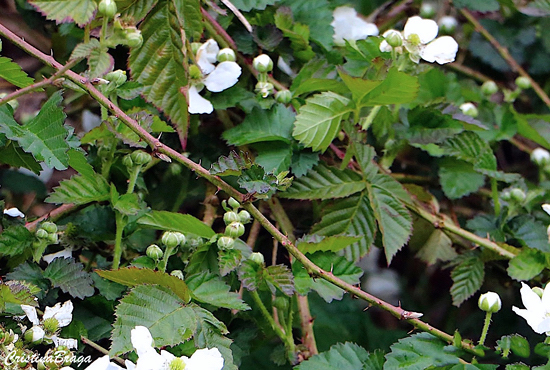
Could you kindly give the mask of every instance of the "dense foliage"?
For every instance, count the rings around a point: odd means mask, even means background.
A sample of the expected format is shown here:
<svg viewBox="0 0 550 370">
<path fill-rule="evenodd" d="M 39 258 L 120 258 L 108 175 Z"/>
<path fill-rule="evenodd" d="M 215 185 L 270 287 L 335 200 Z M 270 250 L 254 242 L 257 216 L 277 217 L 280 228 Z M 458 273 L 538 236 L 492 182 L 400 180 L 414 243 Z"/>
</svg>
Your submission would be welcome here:
<svg viewBox="0 0 550 370">
<path fill-rule="evenodd" d="M 498 369 L 546 368 L 550 363 L 550 289 L 543 288 L 550 275 L 550 119 L 548 98 L 550 2 L 546 0 L 427 1 L 230 0 L 14 0 L 0 3 L 0 175 L 3 214 L 0 220 L 0 359 L 6 369 L 130 369 L 142 370 L 245 369 Z"/>
</svg>

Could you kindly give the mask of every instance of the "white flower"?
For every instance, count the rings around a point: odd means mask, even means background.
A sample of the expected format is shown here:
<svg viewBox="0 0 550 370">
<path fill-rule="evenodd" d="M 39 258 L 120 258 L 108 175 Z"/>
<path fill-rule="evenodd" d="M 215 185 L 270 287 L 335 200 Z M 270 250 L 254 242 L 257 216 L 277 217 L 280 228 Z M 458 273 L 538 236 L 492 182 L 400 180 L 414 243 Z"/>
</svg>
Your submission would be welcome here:
<svg viewBox="0 0 550 370">
<path fill-rule="evenodd" d="M 550 289 L 545 288 L 541 297 L 534 292 L 529 286 L 522 282 L 522 287 L 520 290 L 522 301 L 526 309 L 520 309 L 514 306 L 512 309 L 515 313 L 524 318 L 536 333 L 545 333 L 550 336 Z"/>
<path fill-rule="evenodd" d="M 440 64 L 444 64 L 454 61 L 458 48 L 457 42 L 451 36 L 444 36 L 436 39 L 438 32 L 438 26 L 435 21 L 428 19 L 423 19 L 418 16 L 412 16 L 405 25 L 404 32 L 405 46 L 410 53 L 410 57 L 414 62 L 418 63 L 420 58 L 430 62 L 436 62 Z"/>
<path fill-rule="evenodd" d="M 67 348 L 72 349 L 77 348 L 79 342 L 75 339 L 71 338 L 64 339 L 66 338 L 60 338 L 55 335 L 52 335 L 50 339 L 52 340 L 56 347 L 62 346 L 66 346 Z"/>
<path fill-rule="evenodd" d="M 25 214 L 21 212 L 18 208 L 14 207 L 8 209 L 4 209 L 3 213 L 11 217 L 19 217 L 24 218 L 25 216 Z"/>
<path fill-rule="evenodd" d="M 94 361 L 88 366 L 87 366 L 85 370 L 122 370 L 123 368 L 115 363 L 111 362 L 108 355 L 107 355 L 100 357 Z"/>
<path fill-rule="evenodd" d="M 546 213 L 550 215 L 550 204 L 544 204 L 543 203 L 542 208 Z"/>
<path fill-rule="evenodd" d="M 500 310 L 502 306 L 500 297 L 497 293 L 493 292 L 488 292 L 479 296 L 478 304 L 479 308 L 484 311 L 494 313 Z"/>
<path fill-rule="evenodd" d="M 139 357 L 135 369 L 131 363 L 127 363 L 128 370 L 165 370 L 169 369 L 174 370 L 220 370 L 223 368 L 224 360 L 217 348 L 207 349 L 199 349 L 189 358 L 185 356 L 180 357 L 176 357 L 172 354 L 163 350 L 159 355 L 153 346 L 153 339 L 148 329 L 143 326 L 136 326 L 131 332 L 131 341 Z"/>
<path fill-rule="evenodd" d="M 343 6 L 336 8 L 333 12 L 333 20 L 331 23 L 334 29 L 333 42 L 340 47 L 345 45 L 345 40 L 359 40 L 367 38 L 369 36 L 376 36 L 379 34 L 379 30 L 375 24 L 367 22 L 358 16 L 355 9 L 347 6 Z"/>
<path fill-rule="evenodd" d="M 51 339 L 56 345 L 66 345 L 70 348 L 76 348 L 77 344 L 76 340 L 59 338 L 54 334 L 59 328 L 67 326 L 72 320 L 72 315 L 73 305 L 71 301 L 67 301 L 62 305 L 59 303 L 52 307 L 46 307 L 41 322 L 38 318 L 37 312 L 34 307 L 27 305 L 21 305 L 22 309 L 29 320 L 34 326 L 28 331 L 32 331 L 32 333 L 37 335 L 41 333 L 43 338 Z"/>
<path fill-rule="evenodd" d="M 28 330 L 32 333 L 32 338 L 31 342 L 36 342 L 40 341 L 44 338 L 45 334 L 45 332 L 41 327 L 37 326 L 34 326 Z"/>
<path fill-rule="evenodd" d="M 546 164 L 550 163 L 550 151 L 549 153 L 546 149 L 540 148 L 535 148 L 531 154 L 531 160 L 536 164 L 540 166 L 546 165 Z"/>
<path fill-rule="evenodd" d="M 220 50 L 216 40 L 210 39 L 199 47 L 196 57 L 197 64 L 200 70 L 201 78 L 189 87 L 188 92 L 188 112 L 192 114 L 210 113 L 214 110 L 212 104 L 206 99 L 199 95 L 204 85 L 210 92 L 220 92 L 231 87 L 237 83 L 242 71 L 240 66 L 236 62 L 230 61 L 224 61 L 215 65 L 214 64 L 217 60 L 217 56 Z"/>
<path fill-rule="evenodd" d="M 70 324 L 72 320 L 72 315 L 73 305 L 71 301 L 66 301 L 62 306 L 61 303 L 57 303 L 54 307 L 46 307 L 45 312 L 44 310 L 43 320 L 50 318 L 55 318 L 58 322 L 60 327 L 64 327 Z"/>
</svg>

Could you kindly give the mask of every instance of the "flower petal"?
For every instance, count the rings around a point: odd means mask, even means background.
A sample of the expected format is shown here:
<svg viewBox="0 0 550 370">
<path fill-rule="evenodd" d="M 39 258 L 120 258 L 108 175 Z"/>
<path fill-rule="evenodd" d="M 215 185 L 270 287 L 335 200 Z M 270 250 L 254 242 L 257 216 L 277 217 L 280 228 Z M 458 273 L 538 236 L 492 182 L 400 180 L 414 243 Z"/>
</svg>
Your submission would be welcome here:
<svg viewBox="0 0 550 370">
<path fill-rule="evenodd" d="M 201 96 L 198 91 L 196 86 L 192 85 L 188 91 L 188 113 L 194 114 L 211 113 L 213 110 L 213 106 L 211 102 Z"/>
<path fill-rule="evenodd" d="M 544 312 L 542 306 L 542 302 L 540 297 L 526 284 L 522 282 L 522 287 L 520 290 L 522 301 L 525 307 L 529 311 L 540 311 L 541 316 Z"/>
<path fill-rule="evenodd" d="M 55 335 L 54 334 L 51 338 L 55 345 L 55 347 L 64 346 L 68 347 L 69 349 L 73 349 L 78 347 L 78 342 L 76 339 L 70 338 L 60 338 Z"/>
<path fill-rule="evenodd" d="M 454 61 L 458 50 L 458 43 L 450 36 L 443 36 L 436 39 L 421 49 L 420 56 L 425 60 L 432 63 L 435 61 L 440 64 L 445 64 Z"/>
<path fill-rule="evenodd" d="M 49 264 L 56 258 L 71 258 L 73 249 L 72 247 L 68 247 L 68 248 L 62 250 L 58 252 L 53 253 L 46 255 L 45 254 L 42 258 L 45 262 Z"/>
<path fill-rule="evenodd" d="M 537 316 L 533 315 L 533 313 L 529 311 L 524 309 L 520 309 L 514 306 L 513 305 L 512 309 L 516 314 L 524 318 L 534 331 L 540 334 L 544 332 L 545 331 L 539 331 L 539 326 L 542 321 L 543 321 L 541 316 Z"/>
<path fill-rule="evenodd" d="M 212 39 L 209 39 L 199 47 L 196 57 L 197 64 L 200 68 L 203 74 L 208 74 L 212 72 L 215 67 L 213 63 L 215 63 L 217 59 L 217 55 L 220 49 L 216 41 Z"/>
<path fill-rule="evenodd" d="M 333 40 L 335 44 L 341 46 L 345 45 L 345 40 L 359 40 L 367 38 L 369 36 L 376 36 L 379 34 L 379 30 L 375 24 L 367 22 L 358 16 L 355 9 L 347 6 L 343 6 L 335 9 L 333 13 L 333 22 L 330 22 L 334 29 Z"/>
<path fill-rule="evenodd" d="M 137 326 L 131 330 L 131 342 L 137 353 L 139 357 L 149 352 L 154 349 L 152 345 L 153 343 L 153 339 L 150 333 L 149 329 L 143 326 Z"/>
<path fill-rule="evenodd" d="M 90 364 L 85 370 L 122 370 L 124 369 L 120 366 L 110 361 L 109 356 L 110 355 L 107 355 L 100 357 Z"/>
<path fill-rule="evenodd" d="M 32 342 L 34 342 L 39 341 L 43 339 L 45 335 L 45 332 L 43 328 L 39 326 L 33 326 L 33 327 L 29 329 L 32 333 Z"/>
<path fill-rule="evenodd" d="M 217 348 L 207 349 L 198 349 L 190 358 L 182 357 L 186 365 L 184 370 L 221 370 L 224 364 L 224 360 L 221 354 Z"/>
<path fill-rule="evenodd" d="M 47 319 L 52 317 L 58 320 L 59 324 L 59 327 L 63 327 L 69 325 L 72 320 L 73 305 L 71 301 L 66 301 L 61 307 L 61 303 L 57 303 L 54 307 L 46 307 L 43 317 L 43 320 Z"/>
<path fill-rule="evenodd" d="M 36 310 L 34 307 L 27 305 L 21 305 L 22 310 L 24 311 L 26 315 L 30 322 L 34 325 L 39 325 L 40 323 L 37 314 Z"/>
<path fill-rule="evenodd" d="M 241 74 L 241 67 L 237 63 L 229 61 L 225 61 L 218 64 L 215 68 L 203 81 L 204 84 L 209 91 L 216 92 L 220 92 L 236 84 Z"/>
<path fill-rule="evenodd" d="M 426 44 L 435 39 L 438 33 L 438 26 L 436 22 L 430 19 L 423 19 L 418 16 L 414 16 L 409 18 L 404 27 L 404 35 L 405 39 L 409 39 L 412 34 L 417 34 L 422 44 Z"/>
<path fill-rule="evenodd" d="M 25 214 L 21 212 L 18 208 L 14 207 L 8 209 L 4 209 L 3 213 L 11 217 L 19 217 L 24 218 L 25 216 Z"/>
</svg>

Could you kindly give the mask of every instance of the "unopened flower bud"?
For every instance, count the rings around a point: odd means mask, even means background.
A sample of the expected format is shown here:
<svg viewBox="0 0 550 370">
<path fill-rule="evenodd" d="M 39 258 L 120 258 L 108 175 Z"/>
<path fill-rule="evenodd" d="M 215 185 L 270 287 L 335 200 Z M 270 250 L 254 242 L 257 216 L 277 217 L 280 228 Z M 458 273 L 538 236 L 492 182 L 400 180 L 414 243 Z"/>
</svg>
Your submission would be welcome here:
<svg viewBox="0 0 550 370">
<path fill-rule="evenodd" d="M 289 311 L 288 310 L 289 306 L 289 302 L 288 298 L 281 296 L 277 296 L 273 302 L 273 306 L 275 306 L 275 307 L 283 312 Z"/>
<path fill-rule="evenodd" d="M 242 224 L 246 224 L 250 222 L 251 220 L 251 218 L 250 213 L 245 210 L 241 210 L 238 214 L 239 218 L 239 220 Z"/>
<path fill-rule="evenodd" d="M 218 62 L 222 62 L 227 61 L 235 62 L 236 60 L 236 55 L 234 51 L 230 48 L 226 48 L 222 49 L 218 52 L 217 57 Z"/>
<path fill-rule="evenodd" d="M 150 244 L 146 250 L 146 255 L 150 258 L 154 260 L 159 260 L 163 257 L 163 253 L 162 249 L 155 244 L 152 244 L 151 246 Z"/>
<path fill-rule="evenodd" d="M 496 83 L 494 81 L 490 80 L 488 81 L 486 81 L 482 84 L 481 89 L 482 93 L 488 96 L 495 94 L 497 91 L 498 93 L 498 87 Z"/>
<path fill-rule="evenodd" d="M 529 78 L 521 76 L 516 78 L 515 83 L 520 89 L 528 89 L 531 87 L 531 83 Z"/>
<path fill-rule="evenodd" d="M 229 211 L 231 212 L 226 212 L 223 217 L 224 223 L 227 225 L 232 224 L 230 223 L 234 222 L 240 221 L 239 215 L 235 212 L 233 211 Z"/>
<path fill-rule="evenodd" d="M 232 197 L 230 197 L 227 202 L 229 206 L 236 210 L 240 207 L 240 203 Z"/>
<path fill-rule="evenodd" d="M 44 230 L 49 233 L 55 233 L 59 230 L 58 229 L 55 223 L 49 222 L 45 222 L 41 224 L 40 228 Z"/>
<path fill-rule="evenodd" d="M 181 244 L 185 243 L 185 237 L 182 233 L 176 232 L 169 232 L 169 231 L 164 233 L 161 240 L 163 244 L 167 246 L 168 247 L 173 248 Z"/>
<path fill-rule="evenodd" d="M 291 102 L 293 95 L 292 97 L 292 92 L 289 90 L 281 90 L 277 92 L 275 96 L 276 101 L 283 104 L 287 104 Z"/>
<path fill-rule="evenodd" d="M 521 203 L 526 200 L 526 195 L 524 191 L 523 190 L 518 188 L 515 188 L 510 191 L 510 198 L 519 203 Z"/>
<path fill-rule="evenodd" d="M 477 117 L 478 113 L 477 107 L 472 103 L 468 102 L 467 103 L 463 103 L 459 108 L 462 112 L 464 114 L 471 117 Z"/>
<path fill-rule="evenodd" d="M 143 36 L 142 38 L 141 32 L 134 27 L 130 29 L 126 29 L 125 37 L 126 39 L 126 43 L 129 47 L 136 48 L 142 45 L 143 41 Z"/>
<path fill-rule="evenodd" d="M 479 308 L 484 311 L 494 313 L 498 312 L 501 308 L 501 300 L 498 294 L 493 292 L 488 292 L 483 294 L 479 297 L 478 304 Z"/>
<path fill-rule="evenodd" d="M 47 241 L 55 245 L 58 241 L 58 237 L 57 233 L 51 233 L 53 234 L 48 234 Z"/>
<path fill-rule="evenodd" d="M 194 55 L 196 55 L 199 49 L 202 45 L 202 43 L 198 42 L 194 42 L 192 43 L 191 44 L 191 49 Z"/>
<path fill-rule="evenodd" d="M 259 94 L 262 98 L 266 98 L 273 93 L 274 89 L 274 85 L 268 82 L 264 82 L 258 81 L 255 87 L 255 92 Z"/>
<path fill-rule="evenodd" d="M 420 16 L 423 18 L 430 18 L 434 16 L 436 12 L 436 9 L 434 5 L 430 2 L 423 2 L 420 9 Z"/>
<path fill-rule="evenodd" d="M 238 222 L 233 222 L 226 226 L 225 233 L 225 235 L 229 236 L 233 238 L 237 238 L 243 235 L 245 231 L 244 225 L 242 223 Z"/>
<path fill-rule="evenodd" d="M 135 165 L 144 165 L 148 164 L 151 160 L 151 155 L 145 152 L 140 150 L 136 150 L 130 154 L 132 160 Z"/>
<path fill-rule="evenodd" d="M 110 72 L 105 75 L 105 79 L 109 80 L 109 81 L 114 83 L 117 87 L 122 85 L 123 84 L 127 81 L 126 71 L 124 71 L 119 69 L 114 71 Z"/>
<path fill-rule="evenodd" d="M 123 165 L 129 168 L 130 168 L 134 166 L 134 163 L 132 159 L 130 154 L 124 156 L 122 160 Z"/>
<path fill-rule="evenodd" d="M 383 36 L 388 44 L 392 47 L 398 47 L 403 45 L 403 38 L 400 32 L 392 29 L 387 31 L 383 34 Z"/>
<path fill-rule="evenodd" d="M 454 33 L 455 30 L 458 25 L 457 19 L 451 16 L 443 16 L 443 17 L 439 19 L 438 23 L 439 27 L 439 31 L 444 34 L 450 34 Z"/>
<path fill-rule="evenodd" d="M 99 14 L 109 18 L 113 18 L 116 15 L 117 11 L 117 6 L 114 0 L 101 0 L 98 5 L 98 10 Z"/>
<path fill-rule="evenodd" d="M 548 164 L 550 164 L 550 151 L 549 153 L 546 149 L 540 148 L 535 148 L 531 154 L 531 158 L 532 162 L 533 162 L 539 166 L 544 166 Z"/>
<path fill-rule="evenodd" d="M 33 326 L 28 330 L 24 333 L 23 338 L 26 342 L 34 344 L 40 344 L 45 336 L 45 332 L 41 327 L 37 326 Z"/>
<path fill-rule="evenodd" d="M 269 72 L 273 70 L 273 62 L 271 58 L 267 55 L 266 54 L 262 54 L 258 56 L 253 60 L 253 67 L 259 72 Z"/>
<path fill-rule="evenodd" d="M 47 239 L 49 235 L 49 233 L 45 230 L 41 228 L 37 230 L 36 233 L 37 238 L 42 239 Z"/>
<path fill-rule="evenodd" d="M 184 275 L 182 271 L 180 270 L 174 270 L 169 274 L 172 276 L 174 276 L 182 280 L 184 280 Z"/>
<path fill-rule="evenodd" d="M 263 265 L 265 261 L 264 258 L 263 254 L 258 252 L 253 252 L 249 257 L 249 259 L 259 265 Z"/>
<path fill-rule="evenodd" d="M 219 238 L 217 242 L 218 247 L 222 250 L 229 249 L 233 249 L 234 239 L 228 236 L 223 236 Z"/>
</svg>

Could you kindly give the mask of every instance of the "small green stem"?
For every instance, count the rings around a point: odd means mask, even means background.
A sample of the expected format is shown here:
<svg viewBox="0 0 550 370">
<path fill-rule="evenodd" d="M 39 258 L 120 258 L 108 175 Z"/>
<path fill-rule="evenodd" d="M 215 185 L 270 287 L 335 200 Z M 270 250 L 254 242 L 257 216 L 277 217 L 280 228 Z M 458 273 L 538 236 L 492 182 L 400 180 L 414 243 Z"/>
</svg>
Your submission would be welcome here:
<svg viewBox="0 0 550 370">
<path fill-rule="evenodd" d="M 491 183 L 492 197 L 494 204 L 494 206 L 495 216 L 499 216 L 501 209 L 498 190 L 497 181 L 495 178 L 491 178 Z"/>
<path fill-rule="evenodd" d="M 169 247 L 167 245 L 162 260 L 158 262 L 158 270 L 161 272 L 166 272 L 166 268 L 167 266 L 168 260 L 173 253 L 176 247 Z"/>
<path fill-rule="evenodd" d="M 100 37 L 100 43 L 102 46 L 106 38 L 107 29 L 108 25 L 109 19 L 108 17 L 104 16 L 102 21 L 102 25 Z"/>
<path fill-rule="evenodd" d="M 127 194 L 133 193 L 137 179 L 141 171 L 142 165 L 135 165 L 130 171 L 129 181 L 128 183 Z"/>
<path fill-rule="evenodd" d="M 490 324 L 491 320 L 492 312 L 487 312 L 486 315 L 485 319 L 484 324 L 479 342 L 479 345 L 484 345 L 488 331 Z"/>
<path fill-rule="evenodd" d="M 127 222 L 126 221 L 125 216 L 117 211 L 115 211 L 116 228 L 115 241 L 115 247 L 114 251 L 112 269 L 117 269 L 119 268 L 122 255 L 122 237 L 124 228 Z"/>
</svg>

